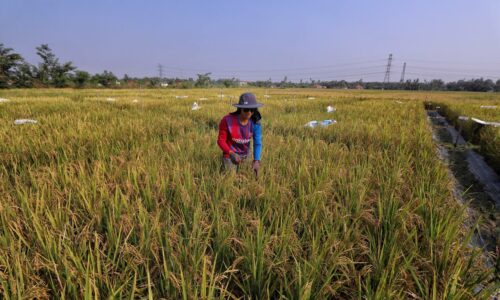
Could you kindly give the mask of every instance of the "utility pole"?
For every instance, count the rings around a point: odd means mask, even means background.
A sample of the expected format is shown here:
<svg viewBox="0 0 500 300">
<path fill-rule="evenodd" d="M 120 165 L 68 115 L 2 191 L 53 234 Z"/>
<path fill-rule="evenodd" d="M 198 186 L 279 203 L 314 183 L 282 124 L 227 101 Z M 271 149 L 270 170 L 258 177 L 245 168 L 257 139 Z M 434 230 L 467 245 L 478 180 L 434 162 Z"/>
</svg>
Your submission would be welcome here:
<svg viewBox="0 0 500 300">
<path fill-rule="evenodd" d="M 404 62 L 402 73 L 400 81 L 402 84 L 404 81 L 406 66 L 406 62 Z"/>
<path fill-rule="evenodd" d="M 392 60 L 392 54 L 389 54 L 388 63 L 387 63 L 385 75 L 383 83 L 384 89 L 386 83 L 389 83 L 390 79 L 390 71 Z"/>
</svg>

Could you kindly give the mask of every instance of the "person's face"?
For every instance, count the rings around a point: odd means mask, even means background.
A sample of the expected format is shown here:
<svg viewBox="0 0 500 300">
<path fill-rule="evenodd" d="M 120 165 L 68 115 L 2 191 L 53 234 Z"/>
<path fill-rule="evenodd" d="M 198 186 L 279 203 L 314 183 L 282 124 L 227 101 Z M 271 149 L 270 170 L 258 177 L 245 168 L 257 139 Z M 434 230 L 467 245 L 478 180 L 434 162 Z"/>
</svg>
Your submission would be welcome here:
<svg viewBox="0 0 500 300">
<path fill-rule="evenodd" d="M 241 111 L 241 115 L 243 119 L 250 119 L 253 114 L 255 111 L 255 109 L 254 108 L 248 109 L 250 108 L 242 108 Z"/>
</svg>

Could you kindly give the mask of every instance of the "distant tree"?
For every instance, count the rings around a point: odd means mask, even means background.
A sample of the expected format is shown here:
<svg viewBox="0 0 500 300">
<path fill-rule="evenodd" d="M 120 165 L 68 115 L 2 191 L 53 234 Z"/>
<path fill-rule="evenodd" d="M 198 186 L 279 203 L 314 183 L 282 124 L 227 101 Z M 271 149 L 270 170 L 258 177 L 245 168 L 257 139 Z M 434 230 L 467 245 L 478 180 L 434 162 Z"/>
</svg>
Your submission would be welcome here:
<svg viewBox="0 0 500 300">
<path fill-rule="evenodd" d="M 494 90 L 495 85 L 492 80 L 489 79 L 485 80 L 482 78 L 478 78 L 480 79 L 474 79 L 466 81 L 462 81 L 461 83 L 463 86 L 463 90 L 469 91 L 484 92 L 490 91 Z"/>
<path fill-rule="evenodd" d="M 66 87 L 70 84 L 69 83 L 73 77 L 72 71 L 73 71 L 77 68 L 73 66 L 71 62 L 66 62 L 66 63 L 58 65 L 53 69 L 51 74 L 53 86 L 61 88 Z"/>
<path fill-rule="evenodd" d="M 154 77 L 152 78 L 148 78 L 148 87 L 152 88 L 159 87 L 161 82 L 160 78 L 158 77 Z"/>
<path fill-rule="evenodd" d="M 14 78 L 18 67 L 23 63 L 23 59 L 21 55 L 13 52 L 13 49 L 4 47 L 4 44 L 0 43 L 0 88 L 6 88 L 13 84 L 15 80 Z"/>
<path fill-rule="evenodd" d="M 198 78 L 195 83 L 195 86 L 198 87 L 209 87 L 211 83 L 211 79 L 210 77 L 211 73 L 209 72 L 210 73 L 198 74 L 197 73 Z"/>
<path fill-rule="evenodd" d="M 130 88 L 134 88 L 138 86 L 138 80 L 135 78 L 130 77 L 128 74 L 124 74 L 123 78 L 121 80 L 125 87 Z"/>
<path fill-rule="evenodd" d="M 488 79 L 484 81 L 483 84 L 484 85 L 483 90 L 489 92 L 494 91 L 495 87 L 495 83 L 490 79 Z"/>
<path fill-rule="evenodd" d="M 84 71 L 76 71 L 73 80 L 75 84 L 75 87 L 79 88 L 83 88 L 87 85 L 90 80 L 91 76 L 88 72 Z"/>
<path fill-rule="evenodd" d="M 47 44 L 43 44 L 37 48 L 36 46 L 37 54 L 41 59 L 42 61 L 38 66 L 36 70 L 37 74 L 37 78 L 40 83 L 45 86 L 67 87 L 71 77 L 71 72 L 76 69 L 72 64 L 72 62 L 68 62 L 61 64 L 58 59 Z"/>
<path fill-rule="evenodd" d="M 106 70 L 101 74 L 96 74 L 92 76 L 91 81 L 99 86 L 106 87 L 110 87 L 114 86 L 117 80 L 117 77 L 111 72 Z"/>
<path fill-rule="evenodd" d="M 237 87 L 239 82 L 239 80 L 233 77 L 233 78 L 220 79 L 216 81 L 216 84 L 220 86 L 222 86 L 228 88 L 233 87 Z"/>
<path fill-rule="evenodd" d="M 185 80 L 178 79 L 175 84 L 177 88 L 187 89 L 194 88 L 195 86 L 195 81 L 191 78 L 190 78 L 187 80 L 183 79 Z"/>
<path fill-rule="evenodd" d="M 494 92 L 500 92 L 500 80 L 499 78 L 496 82 L 494 90 L 496 91 Z"/>
<path fill-rule="evenodd" d="M 288 77 L 285 75 L 283 79 L 278 85 L 280 88 L 284 88 L 293 86 L 293 83 L 288 81 Z"/>
<path fill-rule="evenodd" d="M 37 54 L 43 61 L 39 64 L 36 70 L 37 74 L 37 78 L 40 83 L 47 86 L 50 84 L 50 73 L 57 63 L 58 65 L 58 61 L 52 51 L 47 44 L 43 44 L 36 48 Z"/>
<path fill-rule="evenodd" d="M 413 80 L 407 80 L 403 85 L 403 89 L 408 90 L 418 90 L 420 85 L 419 80 L 420 79 L 415 79 Z"/>
<path fill-rule="evenodd" d="M 433 79 L 429 84 L 430 90 L 443 90 L 445 86 L 444 81 L 440 79 Z"/>
<path fill-rule="evenodd" d="M 22 63 L 22 64 L 18 66 L 14 75 L 14 81 L 13 85 L 16 87 L 23 88 L 30 88 L 34 86 L 34 82 L 36 75 L 36 68 L 30 64 L 26 63 Z"/>
<path fill-rule="evenodd" d="M 446 89 L 449 91 L 459 91 L 460 89 L 460 84 L 457 82 L 448 82 L 446 85 Z"/>
</svg>

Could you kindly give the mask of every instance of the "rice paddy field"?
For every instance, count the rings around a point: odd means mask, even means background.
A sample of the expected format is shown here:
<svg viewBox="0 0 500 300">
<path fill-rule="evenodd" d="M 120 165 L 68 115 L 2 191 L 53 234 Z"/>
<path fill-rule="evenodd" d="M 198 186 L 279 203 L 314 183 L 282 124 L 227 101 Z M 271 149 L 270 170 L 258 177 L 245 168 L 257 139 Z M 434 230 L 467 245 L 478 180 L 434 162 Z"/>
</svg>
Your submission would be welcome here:
<svg viewBox="0 0 500 300">
<path fill-rule="evenodd" d="M 425 101 L 448 103 L 452 107 L 475 110 L 476 105 L 500 105 L 500 94 L 316 90 L 250 89 L 265 106 L 261 109 L 264 139 L 260 177 L 255 178 L 247 161 L 239 174 L 221 173 L 221 152 L 216 143 L 219 122 L 244 89 L 156 90 L 45 90 L 0 90 L 0 97 L 11 101 L 0 103 L 0 293 L 3 299 L 270 299 L 487 299 L 498 286 L 498 274 L 484 260 L 497 260 L 496 253 L 473 247 L 470 242 L 474 230 L 467 225 L 467 207 L 454 199 L 447 166 L 439 159 L 424 106 Z M 335 119 L 337 123 L 324 128 L 305 128 L 307 121 Z M 14 125 L 15 119 L 35 119 L 37 124 Z M 492 115 L 493 122 L 500 110 L 479 110 Z M 196 101 L 202 109 L 191 111 L 191 105 Z M 325 111 L 329 104 L 337 109 L 332 114 Z"/>
</svg>

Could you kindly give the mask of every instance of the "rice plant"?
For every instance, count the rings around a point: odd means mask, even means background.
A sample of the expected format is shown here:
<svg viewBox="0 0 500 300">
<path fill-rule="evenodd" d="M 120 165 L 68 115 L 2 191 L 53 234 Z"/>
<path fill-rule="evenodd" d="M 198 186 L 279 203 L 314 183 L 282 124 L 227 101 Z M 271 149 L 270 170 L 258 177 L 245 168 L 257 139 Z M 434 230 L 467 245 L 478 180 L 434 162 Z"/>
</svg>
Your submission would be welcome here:
<svg viewBox="0 0 500 300">
<path fill-rule="evenodd" d="M 121 298 L 176 299 L 462 299 L 485 298 L 496 288 L 492 270 L 485 265 L 482 250 L 470 247 L 471 232 L 463 225 L 467 218 L 466 208 L 453 199 L 446 167 L 438 158 L 423 104 L 429 95 L 419 93 L 368 91 L 281 90 L 253 90 L 265 105 L 262 110 L 264 134 L 262 173 L 256 180 L 248 163 L 237 176 L 220 172 L 220 151 L 216 144 L 218 124 L 243 90 L 230 88 L 221 99 L 219 90 L 46 90 L 3 90 L 0 95 L 12 101 L 0 104 L 0 290 L 3 298 L 80 299 Z M 324 128 L 304 128 L 309 120 L 337 119 L 337 123 Z M 465 98 L 468 94 L 432 93 L 435 99 Z M 13 125 L 18 118 L 36 119 L 38 124 Z M 192 103 L 206 97 L 199 110 L 191 111 Z M 326 114 L 328 104 L 336 108 L 334 113 Z"/>
</svg>

